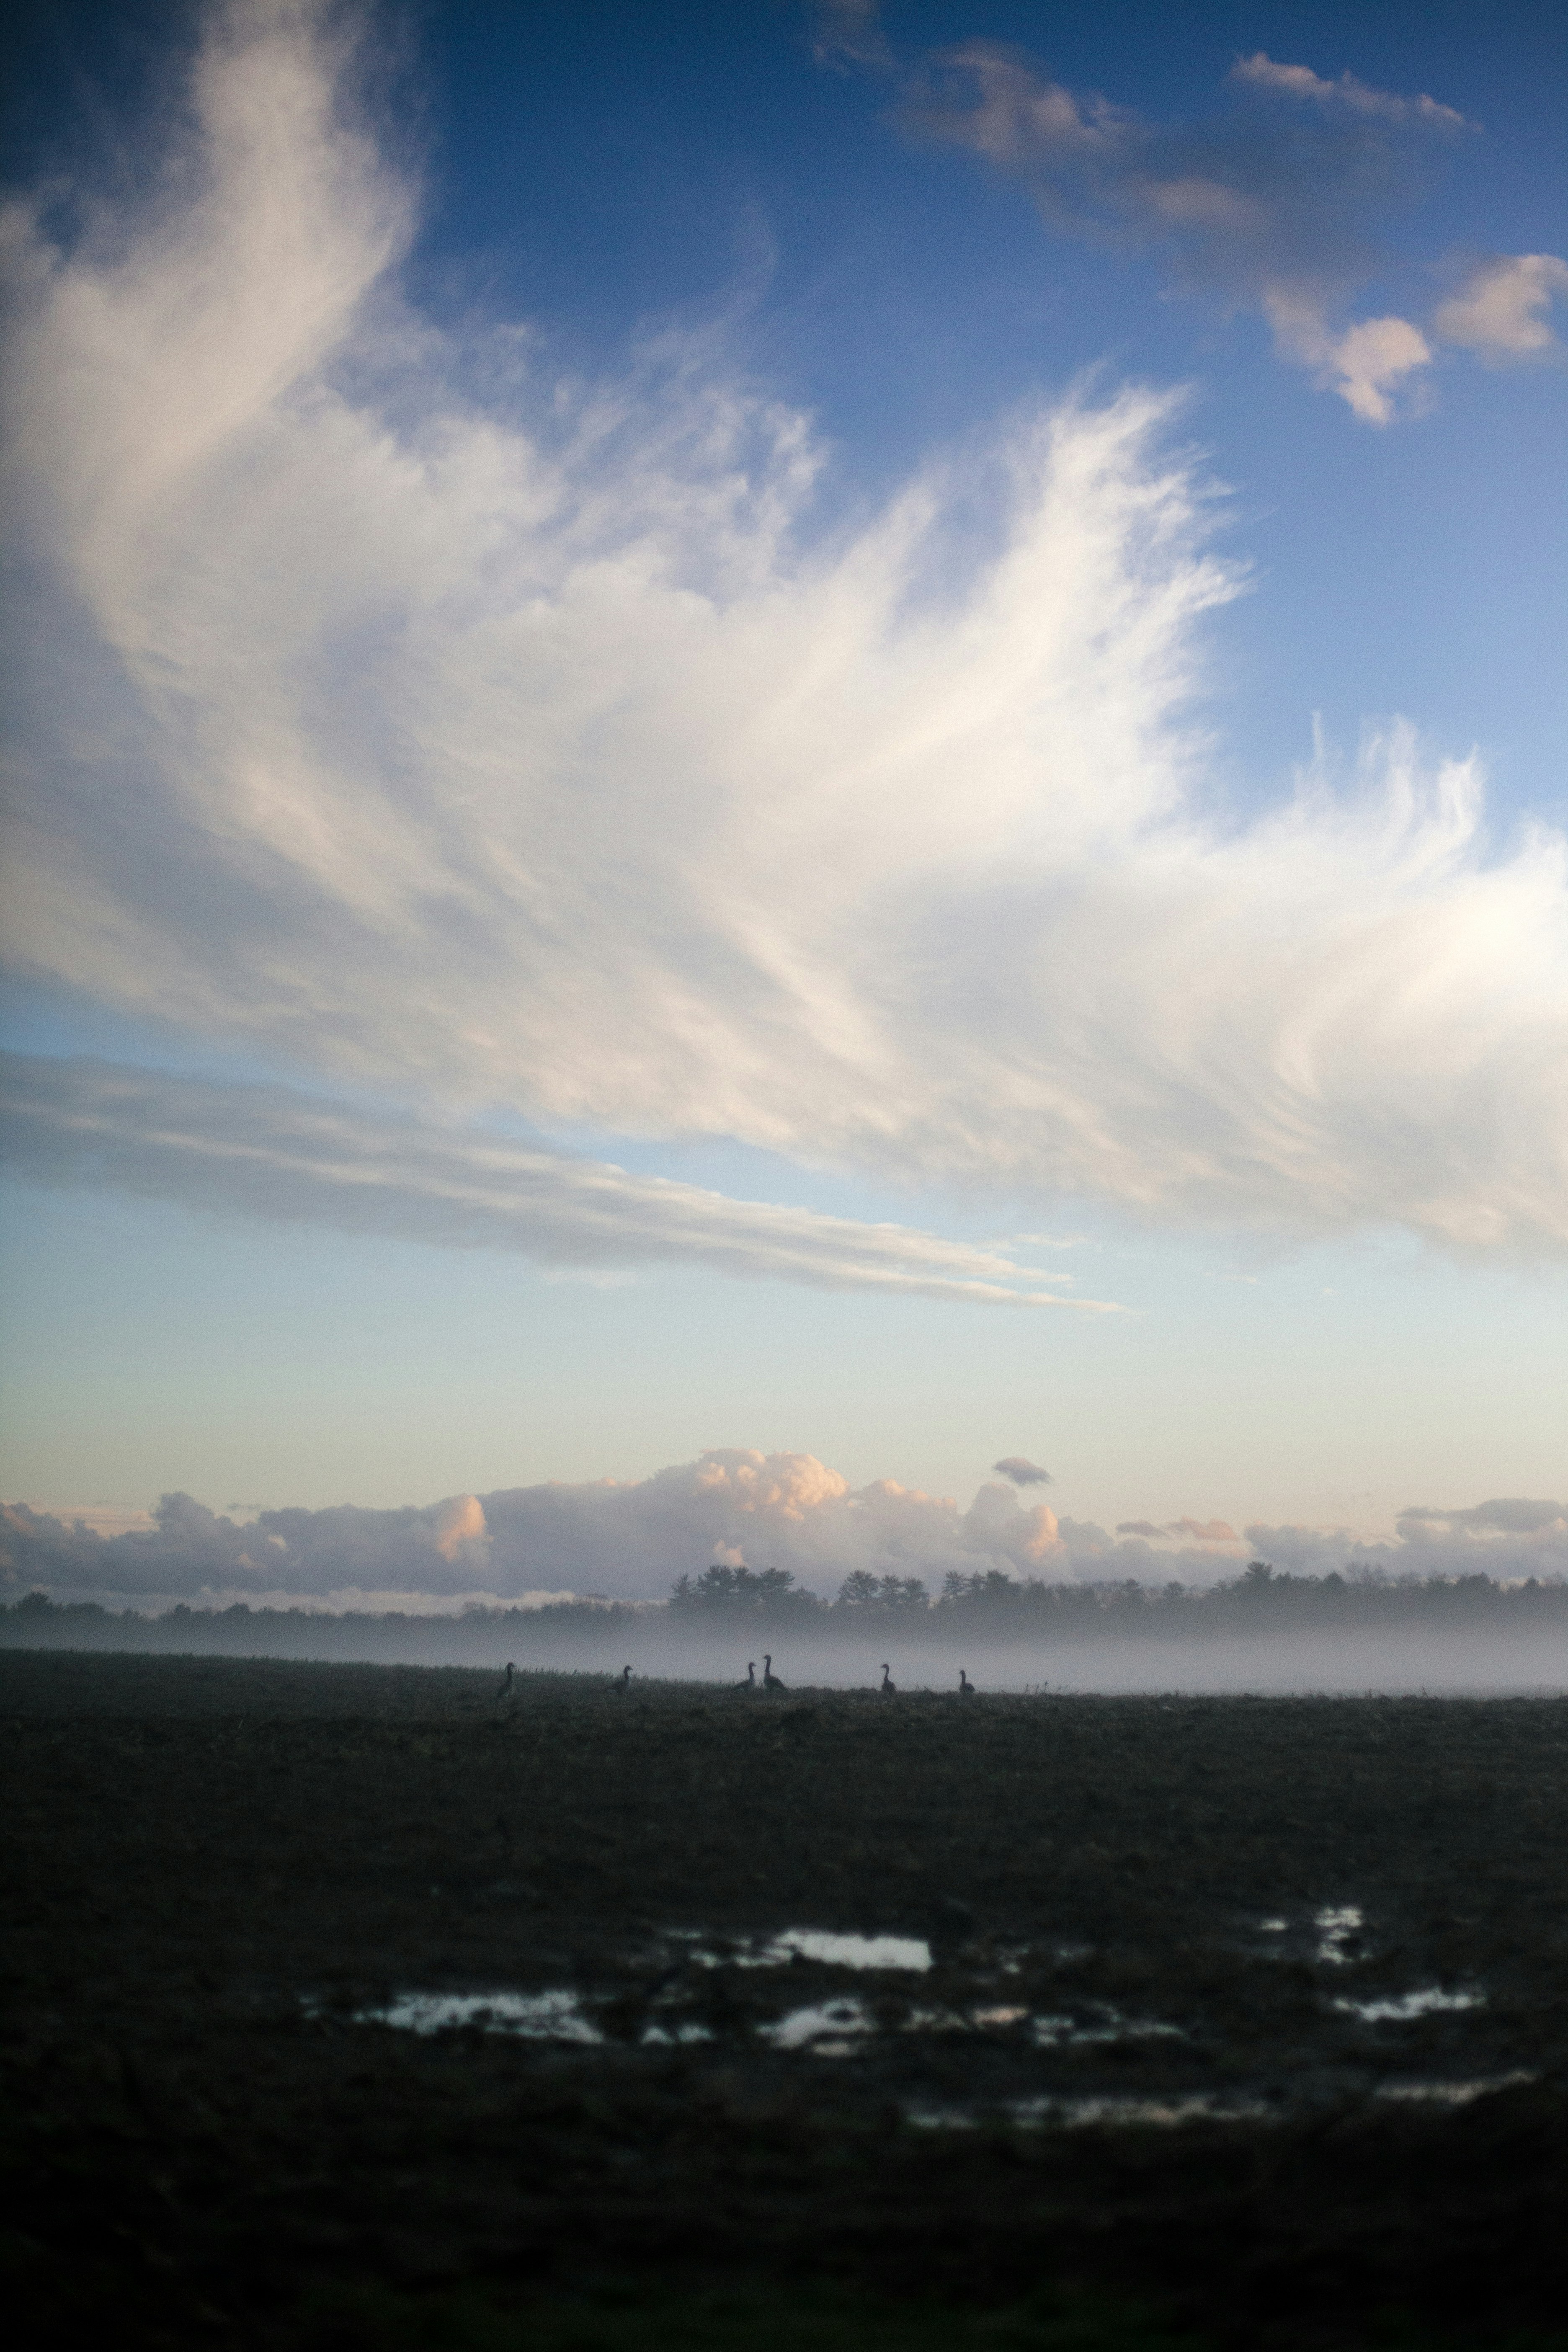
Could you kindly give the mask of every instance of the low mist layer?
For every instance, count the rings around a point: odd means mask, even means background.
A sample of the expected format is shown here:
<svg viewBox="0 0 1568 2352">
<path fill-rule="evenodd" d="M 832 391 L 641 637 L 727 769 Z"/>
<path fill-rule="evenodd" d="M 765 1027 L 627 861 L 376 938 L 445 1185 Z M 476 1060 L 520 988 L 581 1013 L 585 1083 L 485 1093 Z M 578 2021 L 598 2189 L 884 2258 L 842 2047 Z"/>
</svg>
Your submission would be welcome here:
<svg viewBox="0 0 1568 2352">
<path fill-rule="evenodd" d="M 853 1575 L 831 1604 L 795 1586 L 787 1573 L 718 1568 L 679 1581 L 668 1602 L 643 1606 L 563 1601 L 530 1608 L 469 1608 L 451 1615 L 177 1605 L 157 1616 L 29 1595 L 0 1612 L 0 1644 L 494 1666 L 599 1676 L 677 1677 L 729 1685 L 740 1703 L 770 1704 L 794 1687 L 957 1692 L 963 1676 L 981 1690 L 1256 1692 L 1538 1691 L 1568 1688 L 1568 1581 L 1500 1583 L 1486 1577 L 1393 1580 L 1378 1573 L 1296 1578 L 1255 1561 L 1243 1576 L 1200 1591 L 1124 1582 L 1087 1588 L 988 1574 L 953 1575 L 934 1602 L 917 1580 Z M 510 1704 L 523 1685 L 509 1677 L 497 1704 Z"/>
</svg>

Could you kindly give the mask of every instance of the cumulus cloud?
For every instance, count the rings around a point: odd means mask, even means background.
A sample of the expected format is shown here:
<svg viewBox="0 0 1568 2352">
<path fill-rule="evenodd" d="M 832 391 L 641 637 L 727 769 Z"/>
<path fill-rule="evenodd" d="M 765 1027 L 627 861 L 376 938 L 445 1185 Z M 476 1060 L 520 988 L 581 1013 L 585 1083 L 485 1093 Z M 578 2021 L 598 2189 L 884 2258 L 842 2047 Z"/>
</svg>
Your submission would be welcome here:
<svg viewBox="0 0 1568 2352">
<path fill-rule="evenodd" d="M 1331 82 L 1304 66 L 1276 63 L 1261 52 L 1233 68 L 1231 83 L 1252 96 L 1308 100 L 1317 118 L 1278 124 L 1247 117 L 1163 126 L 1053 81 L 1015 50 L 978 40 L 950 52 L 911 82 L 907 119 L 927 136 L 965 147 L 1026 184 L 1050 228 L 1162 252 L 1182 284 L 1268 318 L 1280 355 L 1309 367 L 1365 422 L 1384 425 L 1396 415 L 1396 394 L 1432 354 L 1417 326 L 1400 316 L 1346 321 L 1344 307 L 1376 266 L 1371 224 L 1417 185 L 1429 135 L 1468 128 L 1459 112 L 1426 96 L 1408 98 L 1371 89 L 1348 72 Z"/>
<path fill-rule="evenodd" d="M 1455 1576 L 1479 1573 L 1504 1579 L 1562 1577 L 1568 1573 L 1568 1503 L 1496 1497 L 1476 1506 L 1458 1508 L 1413 1507 L 1398 1515 L 1394 1538 L 1352 1530 L 1252 1524 L 1245 1531 L 1249 1547 L 1280 1568 L 1319 1575 L 1351 1562 L 1396 1574 Z"/>
<path fill-rule="evenodd" d="M 1008 1485 L 983 1485 L 970 1507 L 882 1479 L 858 1489 L 811 1454 L 717 1449 L 638 1481 L 540 1485 L 403 1509 L 264 1509 L 251 1524 L 216 1514 L 182 1495 L 163 1497 L 151 1528 L 107 1538 L 16 1505 L 5 1507 L 7 1580 L 18 1591 L 36 1581 L 58 1591 L 139 1595 L 260 1594 L 340 1595 L 345 1589 L 437 1597 L 484 1591 L 501 1598 L 565 1590 L 616 1598 L 664 1598 L 679 1574 L 699 1572 L 712 1560 L 790 1569 L 809 1588 L 831 1591 L 854 1569 L 940 1580 L 947 1571 L 1072 1574 L 1072 1552 L 1047 1507 L 1023 1507 Z"/>
<path fill-rule="evenodd" d="M 1024 1456 L 1016 1455 L 1001 1458 L 992 1467 L 1019 1487 L 1037 1484 L 1054 1483 L 1048 1471 Z"/>
<path fill-rule="evenodd" d="M 1117 1536 L 1142 1538 L 1164 1546 L 1172 1539 L 1205 1546 L 1238 1545 L 1241 1539 L 1227 1522 L 1215 1518 L 1201 1522 L 1188 1515 L 1172 1522 L 1157 1524 L 1142 1519 L 1117 1523 Z"/>
<path fill-rule="evenodd" d="M 1365 320 L 1339 333 L 1330 331 L 1316 302 L 1269 290 L 1263 302 L 1279 343 L 1317 372 L 1320 382 L 1336 389 L 1358 416 L 1370 423 L 1385 425 L 1394 415 L 1396 396 L 1405 379 L 1431 363 L 1432 352 L 1426 337 L 1410 321 L 1396 316 Z"/>
<path fill-rule="evenodd" d="M 1062 1297 L 1038 1286 L 1072 1277 L 1019 1266 L 1011 1256 L 890 1223 L 876 1224 L 762 1202 L 739 1202 L 700 1188 L 468 1131 L 369 1115 L 284 1089 L 226 1086 L 106 1064 L 0 1054 L 0 1153 L 17 1175 L 55 1186 L 118 1190 L 222 1213 L 288 1219 L 445 1245 L 513 1250 L 548 1265 L 589 1268 L 668 1262 L 831 1287 L 1026 1307 L 1069 1306 L 1091 1313 L 1116 1312 L 1111 1302 Z"/>
<path fill-rule="evenodd" d="M 1399 1575 L 1568 1575 L 1568 1504 L 1501 1500 L 1454 1510 L 1415 1509 L 1402 1515 L 1392 1538 L 1346 1529 L 1247 1527 L 1245 1550 L 1224 1521 L 1126 1522 L 1114 1538 L 1100 1526 L 1021 1503 L 1011 1484 L 984 1483 L 968 1507 L 884 1478 L 859 1487 L 811 1454 L 717 1448 L 640 1480 L 543 1484 L 398 1509 L 266 1509 L 246 1523 L 179 1496 L 164 1496 L 147 1528 L 107 1535 L 16 1504 L 0 1512 L 0 1578 L 14 1594 L 39 1583 L 58 1593 L 139 1598 L 326 1598 L 337 1605 L 431 1605 L 483 1594 L 507 1601 L 567 1592 L 633 1600 L 664 1599 L 675 1580 L 714 1562 L 789 1570 L 805 1587 L 831 1597 L 850 1571 L 918 1578 L 934 1592 L 949 1572 L 1089 1581 L 1208 1582 L 1259 1555 L 1279 1569 L 1318 1574 L 1360 1565 Z"/>
<path fill-rule="evenodd" d="M 1547 254 L 1495 257 L 1476 267 L 1434 315 L 1435 329 L 1444 341 L 1468 348 L 1495 362 L 1531 358 L 1561 347 L 1550 316 L 1554 302 L 1568 299 L 1568 260 Z"/>
<path fill-rule="evenodd" d="M 1568 1237 L 1568 980 L 1563 844 L 1542 830 L 1493 855 L 1473 761 L 1429 767 L 1400 730 L 1372 738 L 1348 780 L 1320 762 L 1288 805 L 1247 826 L 1215 818 L 1193 710 L 1209 615 L 1242 584 L 1209 545 L 1213 499 L 1169 445 L 1172 404 L 1138 389 L 1016 420 L 988 449 L 933 465 L 853 529 L 829 512 L 809 422 L 728 372 L 710 336 L 651 342 L 615 383 L 561 383 L 512 328 L 447 337 L 402 306 L 395 268 L 411 195 L 347 109 L 346 63 L 308 8 L 236 7 L 216 20 L 196 71 L 194 133 L 139 215 L 122 205 L 62 247 L 26 205 L 9 214 L 8 476 L 26 682 L 11 702 L 5 927 L 13 966 L 110 1006 L 263 1048 L 272 1063 L 453 1115 L 499 1106 L 576 1132 L 727 1136 L 805 1160 L 1025 1200 L 1091 1195 L 1142 1214 L 1310 1234 L 1398 1222 L 1457 1248 L 1560 1247 Z M 1243 257 L 1261 287 L 1297 215 L 1201 144 L 1174 151 L 974 52 L 984 120 L 1022 152 L 1108 156 L 1107 204 L 1136 168 L 1195 253 Z M 1343 180 L 1379 176 L 1381 148 L 1310 148 L 1331 226 Z M 1385 397 L 1389 352 L 1345 376 Z M 529 1174 L 552 1202 L 588 1178 Z M 626 1185 L 626 1214 L 654 1218 L 653 1196 Z M 991 1277 L 927 1256 L 931 1279 Z M 983 553 L 954 519 L 993 518 Z M 1333 137 L 1389 136 L 1359 117 Z"/>
</svg>

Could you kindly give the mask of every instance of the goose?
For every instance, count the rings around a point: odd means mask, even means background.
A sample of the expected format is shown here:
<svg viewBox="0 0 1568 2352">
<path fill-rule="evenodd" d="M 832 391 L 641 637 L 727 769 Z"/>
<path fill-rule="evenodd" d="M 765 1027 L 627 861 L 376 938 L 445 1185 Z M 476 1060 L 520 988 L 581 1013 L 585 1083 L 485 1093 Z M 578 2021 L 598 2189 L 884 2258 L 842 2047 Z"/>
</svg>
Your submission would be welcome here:
<svg viewBox="0 0 1568 2352">
<path fill-rule="evenodd" d="M 889 1665 L 885 1661 L 881 1666 L 882 1679 L 880 1690 L 882 1696 L 897 1696 L 897 1687 L 890 1676 Z"/>
<path fill-rule="evenodd" d="M 509 1661 L 505 1666 L 500 1685 L 497 1694 L 497 1704 L 511 1699 L 516 1671 L 514 1663 Z"/>
<path fill-rule="evenodd" d="M 978 1695 L 973 1685 L 969 1682 L 965 1669 L 960 1668 L 960 1688 L 959 1695 L 971 1696 Z"/>
<path fill-rule="evenodd" d="M 773 1675 L 771 1664 L 771 1654 L 764 1654 L 764 1670 L 763 1686 L 764 1692 L 783 1692 L 787 1688 L 782 1680 Z"/>
<path fill-rule="evenodd" d="M 628 1690 L 633 1670 L 629 1664 L 623 1667 L 620 1674 L 615 1680 L 613 1687 L 618 1695 L 623 1695 Z"/>
<path fill-rule="evenodd" d="M 754 1662 L 748 1662 L 747 1674 L 745 1679 L 732 1686 L 737 1691 L 749 1694 L 754 1693 L 756 1687 Z"/>
</svg>

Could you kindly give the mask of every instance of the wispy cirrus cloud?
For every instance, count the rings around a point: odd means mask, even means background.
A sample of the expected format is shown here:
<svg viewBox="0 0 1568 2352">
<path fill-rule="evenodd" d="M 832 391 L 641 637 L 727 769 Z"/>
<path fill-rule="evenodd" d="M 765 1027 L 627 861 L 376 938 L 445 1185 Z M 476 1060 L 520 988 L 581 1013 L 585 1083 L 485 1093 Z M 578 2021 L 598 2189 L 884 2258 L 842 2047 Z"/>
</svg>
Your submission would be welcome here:
<svg viewBox="0 0 1568 2352">
<path fill-rule="evenodd" d="M 840 70 L 868 66 L 882 68 L 892 64 L 892 52 L 881 26 L 879 0 L 808 0 L 807 14 L 810 25 L 813 55 L 817 63 Z"/>
<path fill-rule="evenodd" d="M 0 1055 L 0 1150 L 14 1173 L 46 1184 L 120 1191 L 224 1214 L 290 1220 L 447 1246 L 508 1250 L 552 1267 L 599 1268 L 683 1263 L 742 1276 L 994 1305 L 1118 1312 L 1111 1302 L 1070 1298 L 1039 1287 L 1071 1278 L 1019 1265 L 1011 1257 L 895 1224 L 868 1223 L 749 1201 L 483 1134 L 358 1112 L 288 1089 L 226 1086 L 112 1065 Z"/>
<path fill-rule="evenodd" d="M 1307 1234 L 1397 1223 L 1456 1249 L 1561 1249 L 1568 1241 L 1568 901 L 1562 842 L 1542 827 L 1493 849 L 1475 761 L 1427 762 L 1408 729 L 1370 736 L 1357 769 L 1315 763 L 1293 797 L 1249 824 L 1217 816 L 1195 705 L 1211 616 L 1245 584 L 1213 548 L 1214 501 L 1193 461 L 1171 450 L 1173 403 L 1139 389 L 1017 417 L 985 447 L 930 465 L 872 518 L 836 514 L 809 421 L 727 369 L 712 340 L 667 335 L 597 386 L 542 374 L 511 325 L 458 339 L 409 314 L 396 276 L 414 199 L 355 114 L 351 54 L 311 9 L 237 5 L 216 17 L 196 72 L 191 144 L 164 163 L 148 201 L 58 245 L 39 211 L 13 207 L 5 247 L 13 307 L 5 483 L 23 583 L 13 630 L 27 663 L 9 711 L 6 947 L 13 967 L 97 1003 L 264 1050 L 273 1066 L 455 1115 L 502 1104 L 540 1126 L 653 1137 L 724 1135 L 803 1160 L 1019 1202 L 1089 1196 L 1142 1216 Z M 1138 152 L 1169 213 L 1249 204 L 1258 191 L 984 58 L 960 110 L 1026 151 L 1109 155 L 1108 204 Z M 1192 249 L 1275 255 L 1279 239 L 1220 224 Z M 989 542 L 954 562 L 955 518 L 992 517 Z M 958 1285 L 990 1274 L 931 1255 L 919 1278 Z M 538 1176 L 561 1215 L 574 1176 Z M 622 1210 L 671 1234 L 631 1186 Z"/>
</svg>

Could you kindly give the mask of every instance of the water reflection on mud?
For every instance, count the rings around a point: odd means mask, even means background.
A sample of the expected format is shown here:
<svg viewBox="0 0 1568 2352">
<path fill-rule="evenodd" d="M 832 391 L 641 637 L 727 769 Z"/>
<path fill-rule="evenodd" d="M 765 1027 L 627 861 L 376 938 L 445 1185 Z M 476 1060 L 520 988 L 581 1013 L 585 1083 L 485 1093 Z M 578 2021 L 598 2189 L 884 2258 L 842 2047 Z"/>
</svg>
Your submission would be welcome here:
<svg viewBox="0 0 1568 2352">
<path fill-rule="evenodd" d="M 910 1972 L 928 1972 L 933 1962 L 928 1941 L 891 1935 L 865 1935 L 792 1927 L 766 1938 L 741 1938 L 721 1950 L 699 1942 L 698 1931 L 675 1931 L 672 1940 L 688 1944 L 687 1957 L 693 1964 L 709 1969 L 730 1966 L 743 1969 L 775 1968 L 799 1958 L 824 1966 L 864 1970 L 885 1969 Z"/>
<path fill-rule="evenodd" d="M 1364 1923 L 1362 1909 L 1352 1905 L 1321 1907 L 1315 1915 L 1314 1924 L 1320 1934 L 1316 1956 L 1321 1963 L 1336 1966 L 1348 1965 L 1353 1957 L 1349 1948 L 1359 1936 Z"/>
<path fill-rule="evenodd" d="M 1166 1981 L 1163 2017 L 1090 1993 L 1103 1957 L 1085 1943 L 1007 1941 L 982 1935 L 940 1948 L 911 1935 L 795 1927 L 745 1934 L 670 1928 L 638 1951 L 603 1958 L 596 1984 L 538 1990 L 410 1991 L 353 2012 L 355 2021 L 426 2035 L 464 2029 L 557 2045 L 695 2053 L 701 2045 L 723 2045 L 732 2064 L 744 2046 L 782 2058 L 857 2061 L 847 2079 L 892 2090 L 910 2122 L 955 2130 L 987 2121 L 1059 2129 L 1257 2121 L 1341 2096 L 1458 2106 L 1537 2076 L 1509 2066 L 1479 1989 L 1312 1992 L 1298 1972 L 1385 1970 L 1396 1945 L 1372 1933 L 1360 1906 L 1337 1901 L 1268 1918 L 1230 1930 L 1229 1950 L 1251 1988 L 1226 2021 L 1205 2015 L 1202 1988 Z M 1389 2077 L 1378 2055 L 1414 2043 L 1434 2070 Z M 863 1990 L 839 1990 L 846 1975 L 868 1979 Z"/>
<path fill-rule="evenodd" d="M 1393 2021 L 1401 2022 L 1413 2021 L 1424 2016 L 1444 2012 L 1457 2012 L 1485 2007 L 1485 1995 L 1468 1992 L 1447 1993 L 1437 1988 L 1425 1988 L 1398 1996 L 1375 1998 L 1364 2000 L 1336 1999 L 1331 2005 L 1337 2011 L 1353 2014 L 1369 2022 Z"/>
<path fill-rule="evenodd" d="M 1387 2082 L 1378 2084 L 1374 2095 L 1384 2100 L 1461 2106 L 1495 2093 L 1540 2081 L 1540 2074 L 1536 2070 L 1518 2069 L 1493 2075 L 1465 2080 Z"/>
<path fill-rule="evenodd" d="M 862 2003 L 848 1998 L 822 2004 L 797 2008 L 773 2023 L 758 2028 L 761 2037 L 779 2050 L 808 2049 L 819 2056 L 850 2055 L 854 2038 L 871 2033 L 875 2028 Z"/>
<path fill-rule="evenodd" d="M 357 2011 L 356 2022 L 382 2024 L 425 2036 L 465 2027 L 534 2040 L 599 2045 L 605 2037 L 582 2014 L 580 1995 L 570 1990 L 559 1989 L 531 1994 L 502 1990 L 473 1994 L 405 1993 L 384 2006 Z"/>
<path fill-rule="evenodd" d="M 1011 2124 L 1026 2128 L 1153 2126 L 1166 2127 L 1201 2122 L 1255 2122 L 1268 2117 L 1273 2111 L 1261 2099 L 1225 2098 L 1208 2092 L 1160 2098 L 1132 2095 L 1109 2095 L 1074 2097 L 1048 2096 L 1005 2102 L 996 2114 Z M 958 2107 L 937 2108 L 915 2105 L 905 2108 L 906 2120 L 919 2128 L 972 2130 L 987 2118 L 976 2110 Z"/>
</svg>

